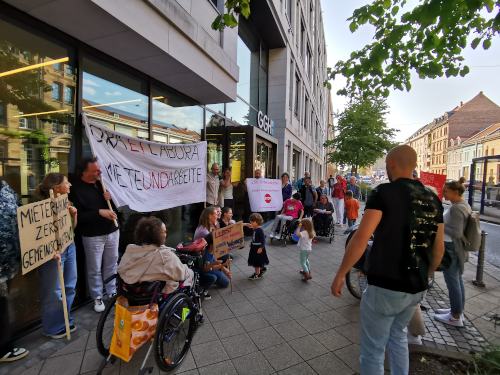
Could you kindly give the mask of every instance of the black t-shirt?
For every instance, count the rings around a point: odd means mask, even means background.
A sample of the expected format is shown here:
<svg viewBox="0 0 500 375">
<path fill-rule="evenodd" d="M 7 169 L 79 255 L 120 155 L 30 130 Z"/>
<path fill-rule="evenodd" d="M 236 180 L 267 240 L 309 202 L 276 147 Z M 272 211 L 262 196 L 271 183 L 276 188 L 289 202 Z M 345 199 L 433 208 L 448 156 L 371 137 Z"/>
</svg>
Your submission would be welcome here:
<svg viewBox="0 0 500 375">
<path fill-rule="evenodd" d="M 438 224 L 443 222 L 443 208 L 440 200 L 433 192 L 423 186 L 419 181 L 403 178 L 390 183 L 380 185 L 371 192 L 366 204 L 366 209 L 370 209 L 382 211 L 382 218 L 375 231 L 373 245 L 366 261 L 365 267 L 368 277 L 368 284 L 392 290 L 410 293 L 415 293 L 425 290 L 428 286 L 427 279 L 428 269 L 432 255 L 432 250 Z"/>
<path fill-rule="evenodd" d="M 78 210 L 78 223 L 77 228 L 83 236 L 91 237 L 109 234 L 118 229 L 111 220 L 106 219 L 99 215 L 99 209 L 109 209 L 106 200 L 104 199 L 102 186 L 99 182 L 95 183 L 86 183 L 79 180 L 74 182 L 70 192 L 70 199 Z M 114 211 L 116 211 L 115 205 L 111 202 Z"/>
</svg>

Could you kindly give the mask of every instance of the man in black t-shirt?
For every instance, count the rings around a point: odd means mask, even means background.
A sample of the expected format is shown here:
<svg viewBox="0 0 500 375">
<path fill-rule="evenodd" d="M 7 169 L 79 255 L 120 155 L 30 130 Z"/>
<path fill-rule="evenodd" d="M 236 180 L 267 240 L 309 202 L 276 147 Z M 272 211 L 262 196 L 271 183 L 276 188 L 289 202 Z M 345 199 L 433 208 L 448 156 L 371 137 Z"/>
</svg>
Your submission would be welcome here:
<svg viewBox="0 0 500 375">
<path fill-rule="evenodd" d="M 412 180 L 412 172 L 416 166 L 417 154 L 410 146 L 403 145 L 396 147 L 389 152 L 386 159 L 386 166 L 390 183 L 380 185 L 374 189 L 367 202 L 364 215 L 359 228 L 349 243 L 342 263 L 333 281 L 331 289 L 335 296 L 340 296 L 347 272 L 362 256 L 370 236 L 374 233 L 374 243 L 365 260 L 365 269 L 368 279 L 368 286 L 362 297 L 360 314 L 361 332 L 360 365 L 362 375 L 373 375 L 384 374 L 384 360 L 385 348 L 388 348 L 391 372 L 399 374 L 407 374 L 409 370 L 406 327 L 414 312 L 417 305 L 423 298 L 428 287 L 428 277 L 439 265 L 444 252 L 443 232 L 444 233 L 442 204 L 434 193 L 427 189 L 418 181 Z"/>
<path fill-rule="evenodd" d="M 70 199 L 78 210 L 78 224 L 77 229 L 81 235 L 86 259 L 87 280 L 90 294 L 94 302 L 94 310 L 99 313 L 105 310 L 105 306 L 102 300 L 103 294 L 103 281 L 117 273 L 119 234 L 118 228 L 114 223 L 117 218 L 116 213 L 108 207 L 107 201 L 112 199 L 109 192 L 104 192 L 100 180 L 101 171 L 96 158 L 87 158 L 82 161 L 80 178 L 73 185 L 70 195 Z M 108 298 L 116 293 L 116 281 L 112 280 L 104 286 Z"/>
</svg>

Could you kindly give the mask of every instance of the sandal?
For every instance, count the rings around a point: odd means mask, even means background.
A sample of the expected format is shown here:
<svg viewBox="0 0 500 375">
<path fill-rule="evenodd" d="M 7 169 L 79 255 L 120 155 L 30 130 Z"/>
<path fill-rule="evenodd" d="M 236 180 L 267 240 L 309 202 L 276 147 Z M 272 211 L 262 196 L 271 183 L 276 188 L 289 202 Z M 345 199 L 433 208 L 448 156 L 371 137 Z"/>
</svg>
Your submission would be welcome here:
<svg viewBox="0 0 500 375">
<path fill-rule="evenodd" d="M 13 362 L 21 359 L 25 357 L 29 354 L 29 351 L 23 348 L 13 348 L 11 351 L 7 352 L 4 356 L 0 358 L 0 363 L 7 362 Z"/>
</svg>

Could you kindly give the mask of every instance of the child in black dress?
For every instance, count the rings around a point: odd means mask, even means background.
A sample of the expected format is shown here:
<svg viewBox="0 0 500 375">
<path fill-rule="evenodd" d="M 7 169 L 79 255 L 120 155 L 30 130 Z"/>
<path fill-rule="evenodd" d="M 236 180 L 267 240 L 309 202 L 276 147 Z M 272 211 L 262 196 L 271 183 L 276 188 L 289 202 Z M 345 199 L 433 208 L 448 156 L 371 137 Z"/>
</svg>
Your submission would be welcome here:
<svg viewBox="0 0 500 375">
<path fill-rule="evenodd" d="M 261 215 L 257 213 L 251 214 L 249 220 L 250 224 L 246 225 L 254 230 L 251 243 L 248 260 L 248 265 L 254 267 L 255 271 L 253 275 L 249 277 L 249 280 L 256 280 L 261 278 L 266 270 L 265 266 L 269 264 L 269 262 L 266 251 L 265 246 L 265 235 L 263 230 L 261 226 L 263 222 L 263 219 Z"/>
</svg>

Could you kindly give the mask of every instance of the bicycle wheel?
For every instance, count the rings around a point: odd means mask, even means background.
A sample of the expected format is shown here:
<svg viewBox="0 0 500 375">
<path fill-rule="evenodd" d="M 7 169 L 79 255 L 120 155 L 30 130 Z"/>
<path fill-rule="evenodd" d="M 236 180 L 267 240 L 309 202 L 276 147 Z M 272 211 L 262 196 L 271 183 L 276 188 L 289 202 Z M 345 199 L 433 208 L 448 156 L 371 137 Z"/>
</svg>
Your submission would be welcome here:
<svg viewBox="0 0 500 375">
<path fill-rule="evenodd" d="M 360 270 L 353 267 L 346 275 L 346 285 L 349 291 L 355 298 L 360 299 L 364 291 L 368 287 L 367 279 L 366 275 Z"/>
<path fill-rule="evenodd" d="M 109 354 L 109 350 L 113 333 L 115 314 L 115 305 L 117 297 L 116 295 L 108 300 L 106 307 L 104 311 L 101 315 L 97 326 L 96 333 L 96 342 L 98 351 L 102 356 L 107 357 Z"/>
<path fill-rule="evenodd" d="M 155 335 L 155 356 L 156 362 L 160 369 L 164 371 L 169 371 L 175 368 L 181 363 L 189 349 L 195 331 L 197 310 L 189 296 L 183 293 L 177 293 L 172 298 L 161 311 Z"/>
</svg>

